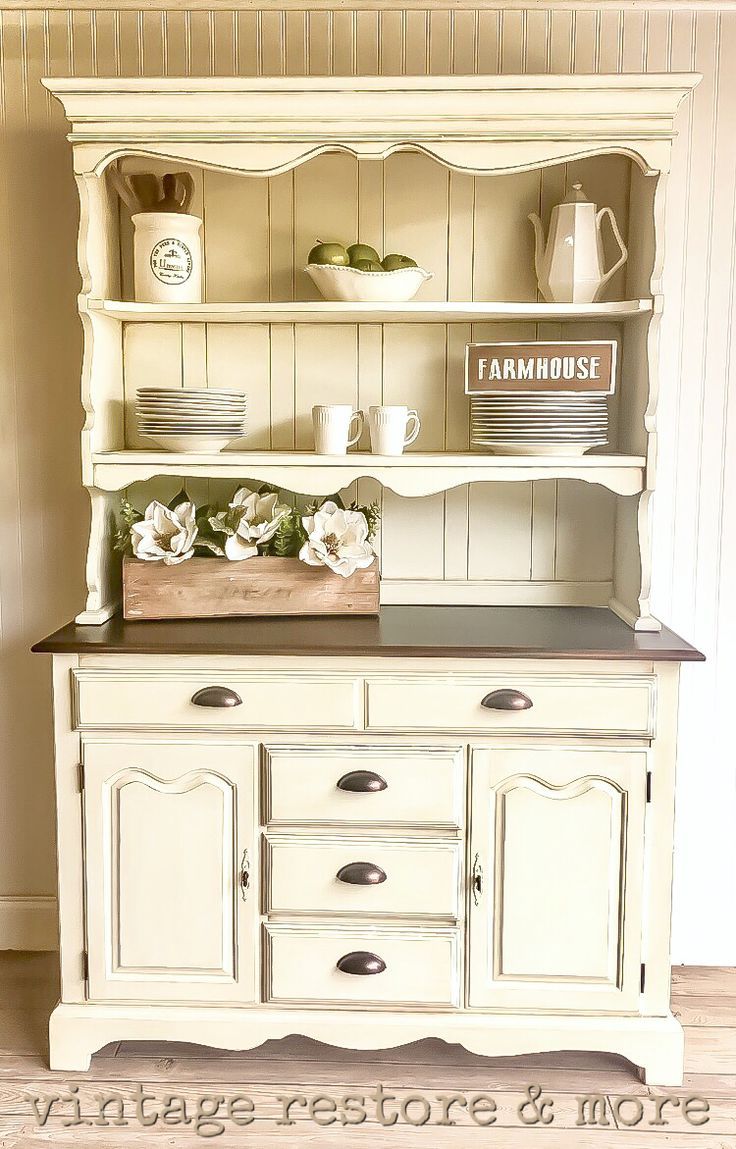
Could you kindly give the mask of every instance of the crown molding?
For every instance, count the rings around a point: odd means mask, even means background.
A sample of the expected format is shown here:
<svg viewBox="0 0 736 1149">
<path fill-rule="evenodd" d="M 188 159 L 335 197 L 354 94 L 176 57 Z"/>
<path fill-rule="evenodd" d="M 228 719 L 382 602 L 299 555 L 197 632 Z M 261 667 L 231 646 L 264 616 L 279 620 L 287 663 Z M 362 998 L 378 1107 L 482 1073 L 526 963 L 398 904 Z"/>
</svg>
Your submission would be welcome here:
<svg viewBox="0 0 736 1149">
<path fill-rule="evenodd" d="M 423 151 L 456 170 L 469 172 L 510 171 L 580 158 L 598 152 L 619 152 L 633 156 L 645 171 L 668 171 L 676 108 L 701 78 L 695 73 L 556 75 L 389 77 L 53 78 L 42 82 L 61 101 L 72 128 L 71 135 L 77 174 L 99 174 L 109 163 L 126 154 L 159 156 L 262 176 L 285 171 L 326 150 L 341 149 L 362 158 L 383 158 L 406 147 Z"/>
</svg>

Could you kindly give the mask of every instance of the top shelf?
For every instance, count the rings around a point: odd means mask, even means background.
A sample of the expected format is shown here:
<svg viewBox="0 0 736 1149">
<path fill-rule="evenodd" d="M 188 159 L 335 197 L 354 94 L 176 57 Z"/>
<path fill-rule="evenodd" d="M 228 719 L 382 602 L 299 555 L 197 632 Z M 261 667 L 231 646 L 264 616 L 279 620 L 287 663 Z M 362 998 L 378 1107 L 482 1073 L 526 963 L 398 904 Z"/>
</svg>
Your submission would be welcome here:
<svg viewBox="0 0 736 1149">
<path fill-rule="evenodd" d="M 274 324 L 313 323 L 346 324 L 369 323 L 467 323 L 517 320 L 540 321 L 619 320 L 649 314 L 653 308 L 653 299 L 643 299 L 585 304 L 528 302 L 446 302 L 442 301 L 374 304 L 321 301 L 293 302 L 241 302 L 168 305 L 96 299 L 81 296 L 80 310 L 105 314 L 122 322 L 143 323 L 147 322 L 250 323 Z"/>
</svg>

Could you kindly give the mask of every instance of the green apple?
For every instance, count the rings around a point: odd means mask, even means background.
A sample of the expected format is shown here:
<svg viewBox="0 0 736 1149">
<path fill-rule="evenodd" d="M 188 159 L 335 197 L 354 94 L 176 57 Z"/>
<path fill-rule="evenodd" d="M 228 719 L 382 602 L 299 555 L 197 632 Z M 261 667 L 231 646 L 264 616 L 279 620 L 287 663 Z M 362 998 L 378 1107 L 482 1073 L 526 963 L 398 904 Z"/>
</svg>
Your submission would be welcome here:
<svg viewBox="0 0 736 1149">
<path fill-rule="evenodd" d="M 348 246 L 347 251 L 351 266 L 356 267 L 359 261 L 363 261 L 367 260 L 380 264 L 380 258 L 377 251 L 372 247 L 368 245 L 357 242 Z"/>
<path fill-rule="evenodd" d="M 360 259 L 351 265 L 354 269 L 365 272 L 383 272 L 384 269 L 380 262 L 365 258 L 367 259 Z"/>
<path fill-rule="evenodd" d="M 349 266 L 351 261 L 348 252 L 343 245 L 335 241 L 325 242 L 318 240 L 316 245 L 309 251 L 308 264 L 314 264 L 340 266 Z"/>
<path fill-rule="evenodd" d="M 417 267 L 416 262 L 409 257 L 398 253 L 394 253 L 385 256 L 382 262 L 383 269 L 386 271 L 392 271 L 403 268 Z"/>
</svg>

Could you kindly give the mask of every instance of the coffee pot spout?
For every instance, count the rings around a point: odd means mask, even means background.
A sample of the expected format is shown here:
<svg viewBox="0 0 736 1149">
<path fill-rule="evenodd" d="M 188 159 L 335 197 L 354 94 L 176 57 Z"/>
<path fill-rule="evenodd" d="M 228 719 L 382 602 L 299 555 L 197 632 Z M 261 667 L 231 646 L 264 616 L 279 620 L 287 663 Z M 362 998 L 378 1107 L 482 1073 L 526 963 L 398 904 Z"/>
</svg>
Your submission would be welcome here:
<svg viewBox="0 0 736 1149">
<path fill-rule="evenodd" d="M 535 235 L 535 267 L 538 281 L 541 287 L 542 283 L 546 281 L 547 277 L 545 265 L 546 243 L 542 221 L 536 213 L 529 213 L 528 218 L 533 226 Z"/>
</svg>

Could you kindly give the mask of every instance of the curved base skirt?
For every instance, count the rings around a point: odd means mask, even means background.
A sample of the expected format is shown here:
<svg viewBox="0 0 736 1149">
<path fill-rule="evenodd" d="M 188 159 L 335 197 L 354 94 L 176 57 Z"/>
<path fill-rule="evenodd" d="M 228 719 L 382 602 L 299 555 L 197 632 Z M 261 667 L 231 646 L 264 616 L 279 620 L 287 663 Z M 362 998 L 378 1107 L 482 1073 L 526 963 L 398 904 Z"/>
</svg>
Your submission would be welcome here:
<svg viewBox="0 0 736 1149">
<path fill-rule="evenodd" d="M 663 1017 L 538 1016 L 505 1014 L 338 1011 L 309 1009 L 240 1008 L 59 1003 L 49 1021 L 51 1070 L 82 1071 L 89 1069 L 92 1054 L 109 1043 L 123 1040 L 182 1041 L 229 1050 L 252 1049 L 269 1040 L 299 1034 L 336 1047 L 379 1051 L 427 1038 L 440 1038 L 482 1056 L 497 1057 L 570 1050 L 611 1053 L 622 1056 L 639 1068 L 645 1083 L 665 1087 L 678 1087 L 683 1081 L 684 1035 L 680 1023 L 670 1014 Z"/>
</svg>

